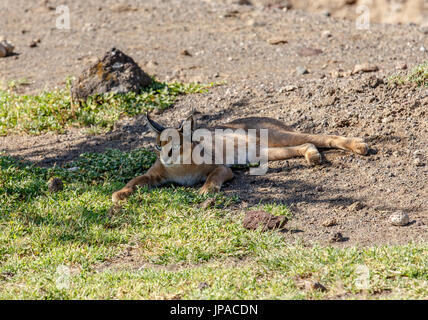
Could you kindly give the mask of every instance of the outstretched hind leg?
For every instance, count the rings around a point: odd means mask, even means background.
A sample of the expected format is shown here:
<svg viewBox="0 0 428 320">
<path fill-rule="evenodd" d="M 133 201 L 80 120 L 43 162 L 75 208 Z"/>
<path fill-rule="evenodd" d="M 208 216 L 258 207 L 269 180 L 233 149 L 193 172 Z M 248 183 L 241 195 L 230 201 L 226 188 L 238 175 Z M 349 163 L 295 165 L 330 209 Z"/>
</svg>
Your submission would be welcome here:
<svg viewBox="0 0 428 320">
<path fill-rule="evenodd" d="M 369 149 L 367 144 L 360 138 L 349 138 L 341 136 L 329 135 L 320 135 L 299 133 L 289 132 L 282 132 L 280 133 L 275 133 L 272 140 L 272 146 L 277 147 L 284 146 L 282 147 L 294 146 L 298 146 L 307 143 L 313 144 L 317 147 L 322 148 L 336 148 L 351 151 L 358 154 L 365 155 L 367 154 Z"/>
<path fill-rule="evenodd" d="M 271 161 L 279 160 L 283 160 L 295 157 L 303 156 L 306 160 L 309 165 L 315 165 L 321 163 L 321 156 L 318 150 L 314 144 L 306 143 L 301 145 L 289 147 L 269 147 L 268 152 L 268 160 Z"/>
</svg>

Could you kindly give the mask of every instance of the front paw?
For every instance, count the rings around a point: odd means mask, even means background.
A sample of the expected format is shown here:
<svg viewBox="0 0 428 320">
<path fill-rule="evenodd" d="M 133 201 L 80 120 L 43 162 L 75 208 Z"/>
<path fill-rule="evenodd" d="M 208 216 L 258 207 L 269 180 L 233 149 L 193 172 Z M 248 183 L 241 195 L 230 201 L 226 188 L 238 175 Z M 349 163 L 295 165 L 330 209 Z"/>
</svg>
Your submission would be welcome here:
<svg viewBox="0 0 428 320">
<path fill-rule="evenodd" d="M 113 203 L 116 203 L 122 200 L 124 200 L 129 197 L 129 196 L 132 192 L 132 189 L 130 188 L 124 188 L 120 190 L 113 193 L 112 195 L 112 199 Z"/>
<path fill-rule="evenodd" d="M 220 186 L 219 186 L 212 184 L 204 184 L 199 191 L 200 196 L 201 195 L 205 195 L 211 193 L 215 193 L 220 191 Z"/>
<path fill-rule="evenodd" d="M 359 138 L 354 138 L 351 145 L 352 147 L 352 151 L 356 153 L 361 155 L 365 155 L 368 153 L 369 149 L 368 145 L 365 143 L 363 139 Z"/>
</svg>

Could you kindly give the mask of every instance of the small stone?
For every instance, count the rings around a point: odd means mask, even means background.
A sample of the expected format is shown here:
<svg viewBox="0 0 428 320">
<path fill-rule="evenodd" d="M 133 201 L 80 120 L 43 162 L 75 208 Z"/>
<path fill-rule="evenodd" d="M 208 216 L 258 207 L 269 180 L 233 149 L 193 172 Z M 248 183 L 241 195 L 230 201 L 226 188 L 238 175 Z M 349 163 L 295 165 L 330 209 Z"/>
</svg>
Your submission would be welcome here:
<svg viewBox="0 0 428 320">
<path fill-rule="evenodd" d="M 339 232 L 338 232 L 333 235 L 333 236 L 330 240 L 330 242 L 343 242 L 347 239 Z"/>
<path fill-rule="evenodd" d="M 268 43 L 272 45 L 284 44 L 288 42 L 289 41 L 284 38 L 280 37 L 273 37 L 275 38 L 271 38 L 267 40 Z"/>
<path fill-rule="evenodd" d="M 49 181 L 48 186 L 49 191 L 53 193 L 56 192 L 63 190 L 64 186 L 62 180 L 58 178 L 54 178 Z"/>
<path fill-rule="evenodd" d="M 0 43 L 0 57 L 5 57 L 7 56 L 7 52 L 6 48 L 2 45 Z"/>
<path fill-rule="evenodd" d="M 322 224 L 322 226 L 327 227 L 329 227 L 337 225 L 337 220 L 334 218 L 329 219 L 325 220 Z"/>
<path fill-rule="evenodd" d="M 324 38 L 328 38 L 332 37 L 332 35 L 330 31 L 328 30 L 326 30 L 322 32 L 321 36 Z"/>
<path fill-rule="evenodd" d="M 288 92 L 296 90 L 299 87 L 292 85 L 288 85 L 284 87 L 279 90 L 280 93 Z"/>
<path fill-rule="evenodd" d="M 201 291 L 210 287 L 210 285 L 208 283 L 204 282 L 200 282 L 198 285 L 198 287 Z"/>
<path fill-rule="evenodd" d="M 374 72 L 379 70 L 378 66 L 372 64 L 366 63 L 361 63 L 363 64 L 359 64 L 355 65 L 354 70 L 353 68 L 352 74 L 356 74 L 362 72 Z"/>
<path fill-rule="evenodd" d="M 417 157 L 422 157 L 423 155 L 423 151 L 421 150 L 415 150 L 413 153 L 414 156 Z"/>
<path fill-rule="evenodd" d="M 407 68 L 407 64 L 404 62 L 397 62 L 395 66 L 395 69 L 398 70 L 406 70 Z"/>
<path fill-rule="evenodd" d="M 0 57 L 3 57 L 12 55 L 13 51 L 15 47 L 8 41 L 4 39 L 0 42 Z"/>
<path fill-rule="evenodd" d="M 255 230 L 261 227 L 262 231 L 272 230 L 277 229 L 283 229 L 288 220 L 286 217 L 276 216 L 270 214 L 264 211 L 261 210 L 257 211 L 248 211 L 243 221 L 243 227 L 250 230 Z"/>
<path fill-rule="evenodd" d="M 366 206 L 360 202 L 357 201 L 357 202 L 352 203 L 349 207 L 348 205 L 348 209 L 352 211 L 359 211 L 361 210 Z"/>
<path fill-rule="evenodd" d="M 307 69 L 306 68 L 302 66 L 298 66 L 296 69 L 297 73 L 300 75 L 308 74 L 309 73 Z"/>
<path fill-rule="evenodd" d="M 253 4 L 248 0 L 238 0 L 237 3 L 239 5 L 246 5 L 250 6 Z"/>
<path fill-rule="evenodd" d="M 424 161 L 420 158 L 415 158 L 413 162 L 417 167 L 421 167 L 425 165 Z"/>
<path fill-rule="evenodd" d="M 305 289 L 309 291 L 317 291 L 326 292 L 327 290 L 327 288 L 325 286 L 318 282 L 312 281 L 306 281 L 305 284 Z"/>
<path fill-rule="evenodd" d="M 292 4 L 290 1 L 282 0 L 273 1 L 267 5 L 267 7 L 275 9 L 284 10 L 284 9 L 288 10 L 292 8 Z"/>
<path fill-rule="evenodd" d="M 302 47 L 297 50 L 297 54 L 300 56 L 306 57 L 309 56 L 313 56 L 321 54 L 323 51 L 319 49 L 315 48 L 307 47 Z"/>
<path fill-rule="evenodd" d="M 156 66 L 159 64 L 155 61 L 153 60 L 151 60 L 146 63 L 146 67 L 153 69 L 157 67 Z"/>
<path fill-rule="evenodd" d="M 186 56 L 192 56 L 188 50 L 182 50 L 180 53 L 181 55 Z"/>
<path fill-rule="evenodd" d="M 428 50 L 423 46 L 421 46 L 419 50 L 422 52 L 426 52 Z"/>
<path fill-rule="evenodd" d="M 246 23 L 248 26 L 255 27 L 260 27 L 266 25 L 266 23 L 264 22 L 259 22 L 253 19 L 249 19 Z"/>
<path fill-rule="evenodd" d="M 406 226 L 409 222 L 409 217 L 405 212 L 401 211 L 397 211 L 392 214 L 391 215 L 389 218 L 390 223 L 395 226 Z"/>
<path fill-rule="evenodd" d="M 328 11 L 326 10 L 322 12 L 323 15 L 327 17 L 330 17 L 331 15 L 332 14 Z"/>
<path fill-rule="evenodd" d="M 344 75 L 342 70 L 332 70 L 330 73 L 331 77 L 336 79 L 338 78 L 342 78 Z"/>
<path fill-rule="evenodd" d="M 368 78 L 366 82 L 367 86 L 369 86 L 371 88 L 375 88 L 380 85 L 385 83 L 384 82 L 383 79 L 379 78 L 375 76 L 372 76 Z"/>
<path fill-rule="evenodd" d="M 29 45 L 29 47 L 33 48 L 38 46 L 38 44 L 42 41 L 39 39 L 35 39 L 31 41 Z"/>
</svg>

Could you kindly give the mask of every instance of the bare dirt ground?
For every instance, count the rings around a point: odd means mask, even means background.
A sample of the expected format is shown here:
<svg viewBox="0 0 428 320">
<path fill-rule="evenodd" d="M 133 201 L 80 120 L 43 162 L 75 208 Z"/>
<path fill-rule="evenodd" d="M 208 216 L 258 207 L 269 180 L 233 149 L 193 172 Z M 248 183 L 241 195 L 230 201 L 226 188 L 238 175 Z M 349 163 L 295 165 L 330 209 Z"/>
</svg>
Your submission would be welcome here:
<svg viewBox="0 0 428 320">
<path fill-rule="evenodd" d="M 416 23 L 428 26 L 428 0 L 319 0 L 315 1 L 311 0 L 252 0 L 251 2 L 256 5 L 268 5 L 290 9 L 298 9 L 314 13 L 320 13 L 330 15 L 337 18 L 344 18 L 354 20 L 362 13 L 362 10 L 370 10 L 370 21 L 378 23 Z M 223 0 L 226 2 L 231 3 L 238 2 L 233 0 Z"/>
<path fill-rule="evenodd" d="M 144 70 L 161 80 L 196 81 L 204 82 L 225 81 L 223 85 L 211 89 L 209 93 L 181 97 L 172 108 L 153 118 L 167 125 L 177 124 L 194 107 L 198 112 L 199 125 L 213 125 L 245 116 L 267 116 L 282 120 L 300 131 L 346 135 L 366 138 L 371 148 L 370 154 L 363 157 L 340 151 L 325 151 L 322 166 L 306 167 L 303 158 L 271 163 L 267 176 L 250 176 L 247 171 L 237 171 L 234 179 L 223 188 L 226 194 L 238 194 L 241 200 L 236 209 L 274 201 L 287 203 L 295 217 L 290 223 L 286 239 L 328 243 L 335 233 L 340 231 L 347 240 L 336 245 L 369 245 L 428 240 L 428 165 L 428 88 L 413 86 L 387 86 L 387 77 L 400 72 L 396 68 L 406 64 L 409 68 L 428 60 L 428 31 L 421 25 L 387 25 L 371 23 L 369 30 L 356 30 L 354 21 L 338 19 L 319 14 L 269 7 L 267 1 L 257 5 L 230 4 L 226 1 L 95 1 L 43 1 L 7 0 L 1 2 L 0 33 L 15 44 L 18 55 L 0 59 L 0 80 L 6 81 L 26 78 L 30 84 L 20 88 L 22 93 L 32 93 L 63 86 L 68 75 L 78 76 L 82 69 L 112 47 L 117 47 L 135 59 Z M 82 152 L 101 152 L 108 148 L 132 149 L 138 147 L 150 147 L 153 142 L 142 116 L 131 119 L 123 119 L 110 134 L 95 136 L 86 135 L 85 130 L 70 129 L 62 136 L 50 133 L 39 136 L 0 136 L 0 150 L 43 166 L 60 165 L 75 158 Z M 58 30 L 55 26 L 56 15 L 55 6 L 66 3 L 70 8 L 71 31 Z M 390 226 L 388 216 L 397 209 L 409 213 L 411 223 L 405 227 Z M 378 66 L 377 72 L 349 75 L 355 65 L 364 62 Z M 329 218 L 337 219 L 337 225 L 330 227 L 321 226 Z M 28 44 L 37 37 L 42 41 L 32 49 Z M 308 70 L 306 75 L 296 71 L 299 66 Z M 186 49 L 191 56 L 179 54 Z M 336 77 L 339 72 L 345 73 L 343 77 Z"/>
</svg>

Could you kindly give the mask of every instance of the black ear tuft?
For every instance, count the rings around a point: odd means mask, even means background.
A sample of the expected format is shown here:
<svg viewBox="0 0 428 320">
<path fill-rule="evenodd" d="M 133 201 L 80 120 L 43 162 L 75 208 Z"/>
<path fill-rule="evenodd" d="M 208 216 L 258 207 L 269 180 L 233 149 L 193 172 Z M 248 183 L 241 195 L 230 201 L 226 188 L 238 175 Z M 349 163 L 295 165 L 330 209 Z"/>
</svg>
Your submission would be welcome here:
<svg viewBox="0 0 428 320">
<path fill-rule="evenodd" d="M 185 120 L 182 121 L 178 129 L 178 131 L 182 131 L 183 129 L 183 127 L 186 122 L 190 122 L 190 127 L 192 132 L 193 131 L 195 130 L 195 121 L 193 116 L 193 112 L 192 114 L 188 116 Z"/>
<path fill-rule="evenodd" d="M 149 116 L 149 114 L 147 111 L 146 116 L 147 123 L 149 126 L 155 133 L 160 134 L 165 128 L 161 125 L 152 120 Z"/>
</svg>

